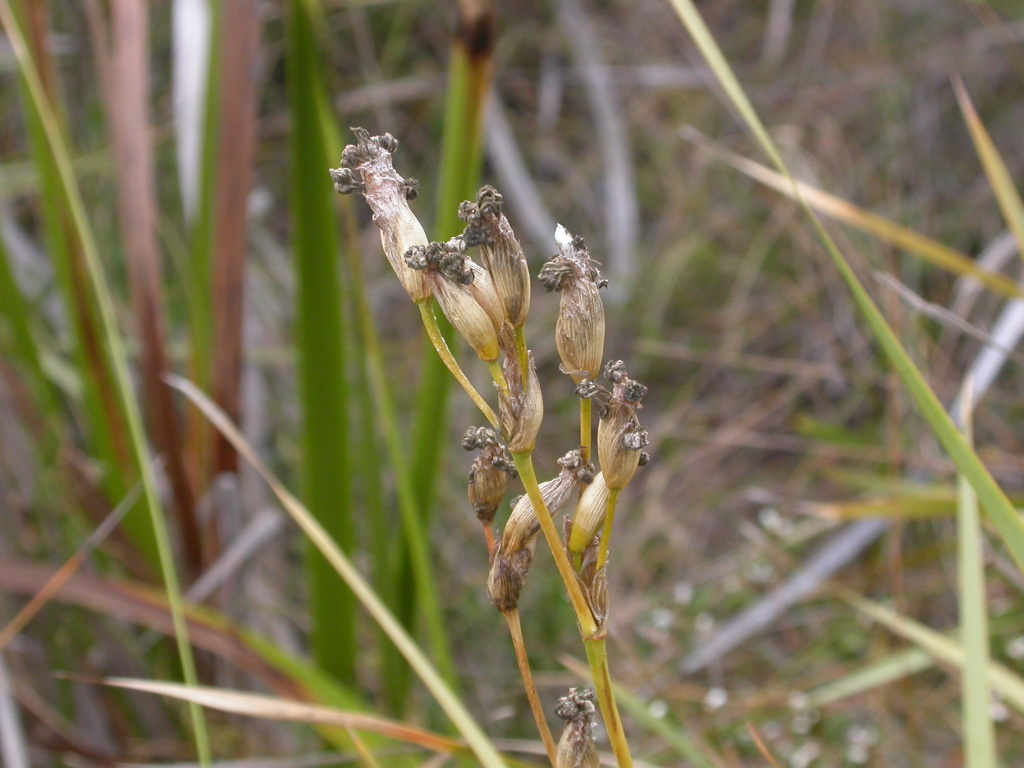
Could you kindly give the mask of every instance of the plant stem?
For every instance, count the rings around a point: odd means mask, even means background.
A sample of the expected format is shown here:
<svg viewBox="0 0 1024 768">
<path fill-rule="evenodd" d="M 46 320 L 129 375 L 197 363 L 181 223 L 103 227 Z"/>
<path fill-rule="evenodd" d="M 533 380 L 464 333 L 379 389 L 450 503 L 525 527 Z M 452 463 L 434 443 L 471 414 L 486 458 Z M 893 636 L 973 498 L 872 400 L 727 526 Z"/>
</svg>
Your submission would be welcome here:
<svg viewBox="0 0 1024 768">
<path fill-rule="evenodd" d="M 440 332 L 430 299 L 417 303 L 425 329 L 439 357 L 473 402 L 493 426 L 500 431 L 501 427 L 499 419 L 477 390 L 471 384 L 452 354 L 446 342 Z"/>
<path fill-rule="evenodd" d="M 610 488 L 606 506 L 606 512 L 599 549 L 597 564 L 598 570 L 604 566 L 607 560 L 607 555 L 614 517 L 617 506 L 617 502 L 620 490 Z"/>
<path fill-rule="evenodd" d="M 619 768 L 632 768 L 633 764 L 614 696 L 608 664 L 606 644 L 604 636 L 584 643 L 592 676 L 610 744 L 615 755 Z"/>
<path fill-rule="evenodd" d="M 632 768 L 632 760 L 612 690 L 603 627 L 599 627 L 582 592 L 578 581 L 558 534 L 552 517 L 542 497 L 532 462 L 532 451 L 512 454 L 518 473 L 533 506 L 539 523 L 567 592 L 575 614 L 586 652 L 601 711 L 618 764 L 620 768 Z"/>
<path fill-rule="evenodd" d="M 496 360 L 487 363 L 489 369 L 491 374 L 492 378 L 499 388 L 500 397 L 511 401 L 511 396 L 508 384 L 499 362 Z"/>
<path fill-rule="evenodd" d="M 580 398 L 580 445 L 582 452 L 584 461 L 590 461 L 592 452 L 592 402 L 590 398 Z"/>
<path fill-rule="evenodd" d="M 503 613 L 508 625 L 518 665 L 532 713 L 552 766 L 556 767 L 556 756 L 557 748 L 547 723 L 541 703 L 534 682 L 526 651 L 522 633 L 518 609 L 514 608 Z"/>
<path fill-rule="evenodd" d="M 586 639 L 598 632 L 598 626 L 587 603 L 556 529 L 554 521 L 542 497 L 533 465 L 531 451 L 512 454 L 517 471 L 535 511 L 537 518 L 569 597 L 582 637 Z"/>
<path fill-rule="evenodd" d="M 513 341 L 516 352 L 520 370 L 525 378 L 529 367 L 528 362 L 528 355 L 523 326 L 519 326 L 513 329 Z"/>
</svg>

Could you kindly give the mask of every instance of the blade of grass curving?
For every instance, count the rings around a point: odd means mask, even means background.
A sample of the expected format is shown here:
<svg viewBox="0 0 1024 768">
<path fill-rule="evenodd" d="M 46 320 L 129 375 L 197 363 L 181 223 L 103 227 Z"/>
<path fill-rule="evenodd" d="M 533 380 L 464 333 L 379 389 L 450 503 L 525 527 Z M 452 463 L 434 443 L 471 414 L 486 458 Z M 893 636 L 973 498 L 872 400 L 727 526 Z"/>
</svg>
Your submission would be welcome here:
<svg viewBox="0 0 1024 768">
<path fill-rule="evenodd" d="M 205 686 L 191 687 L 171 683 L 128 678 L 106 677 L 95 681 L 113 687 L 150 693 L 190 702 L 221 711 L 258 718 L 326 725 L 379 734 L 398 741 L 436 752 L 448 753 L 457 752 L 466 748 L 458 741 L 426 730 L 382 717 L 332 708 L 261 694 Z"/>
<path fill-rule="evenodd" d="M 128 369 L 127 356 L 117 323 L 113 303 L 102 268 L 97 247 L 88 222 L 67 146 L 20 27 L 13 15 L 9 3 L 0 4 L 0 20 L 16 57 L 30 96 L 32 111 L 42 127 L 56 176 L 62 205 L 68 216 L 81 247 L 88 274 L 88 287 L 98 310 L 105 356 L 110 360 L 119 406 L 125 416 L 129 446 L 139 471 L 161 570 L 171 609 L 180 660 L 186 684 L 195 685 L 196 672 L 185 624 L 181 596 L 167 524 L 160 502 L 138 405 Z M 199 761 L 206 766 L 211 758 L 204 720 L 198 706 L 189 707 Z"/>
<path fill-rule="evenodd" d="M 379 546 L 376 555 L 381 588 L 388 589 L 395 600 L 392 606 L 404 604 L 408 582 L 401 580 L 403 569 L 394 567 L 394 557 L 410 566 L 420 615 L 424 623 L 434 661 L 446 681 L 455 681 L 455 671 L 430 556 L 429 542 L 420 510 L 399 425 L 379 339 L 366 296 L 357 235 L 358 231 L 349 197 L 343 197 L 343 223 L 348 242 L 346 249 L 351 293 L 362 340 L 362 369 L 368 380 L 370 397 L 387 447 L 390 464 L 394 468 L 402 535 L 397 537 L 386 513 L 374 519 Z M 397 649 L 390 643 L 382 643 L 385 666 L 383 672 L 386 694 L 395 712 L 403 712 L 408 698 L 411 669 L 401 659 L 396 664 L 390 657 Z M 374 455 L 370 462 L 379 473 L 380 463 Z"/>
<path fill-rule="evenodd" d="M 984 570 L 982 533 L 977 498 L 969 482 L 962 475 L 958 477 L 957 535 L 958 547 L 958 597 L 960 621 L 960 635 L 964 656 L 963 672 L 961 678 L 962 700 L 962 716 L 965 768 L 993 768 L 997 765 L 994 728 L 990 715 L 990 694 L 985 672 L 990 662 L 988 621 Z M 963 432 L 969 444 L 972 439 L 972 424 L 973 402 L 971 379 L 967 378 L 963 390 Z"/>
<path fill-rule="evenodd" d="M 182 439 L 170 389 L 162 383 L 162 377 L 169 371 L 162 287 L 162 261 L 157 238 L 158 212 L 148 110 L 149 86 L 148 3 L 143 0 L 116 3 L 110 7 L 109 36 L 102 27 L 103 21 L 90 14 L 101 72 L 108 78 L 103 89 L 109 119 L 118 184 L 118 213 L 128 271 L 132 307 L 139 335 L 140 383 L 155 451 L 164 457 L 171 490 L 170 509 L 175 519 L 187 568 L 193 575 L 202 569 L 202 547 L 193 491 L 184 465 Z"/>
<path fill-rule="evenodd" d="M 975 147 L 1004 218 L 1017 244 L 1018 253 L 1024 258 L 1024 205 L 1014 183 L 1011 175 L 994 143 L 981 122 L 960 78 L 954 76 L 953 83 L 958 102 L 970 132 Z"/>
<path fill-rule="evenodd" d="M 484 766 L 488 768 L 501 768 L 504 764 L 488 738 L 409 634 L 384 604 L 348 558 L 301 502 L 286 489 L 270 471 L 233 424 L 228 421 L 211 400 L 189 382 L 177 377 L 171 377 L 170 383 L 185 394 L 228 438 L 242 457 L 246 459 L 268 484 L 288 513 L 349 586 L 365 609 L 385 631 L 458 730 Z"/>
<path fill-rule="evenodd" d="M 460 232 L 462 228 L 457 216 L 458 205 L 464 200 L 474 198 L 483 163 L 483 117 L 492 71 L 494 4 L 492 0 L 477 3 L 460 2 L 458 28 L 451 44 L 440 166 L 433 233 L 436 240 L 444 240 Z M 447 443 L 447 406 L 453 381 L 431 344 L 425 342 L 412 433 L 411 460 L 416 506 L 422 518 L 422 528 L 429 532 L 433 513 L 436 479 L 440 472 Z M 411 599 L 398 606 L 397 613 L 404 626 L 410 629 L 424 609 Z M 410 579 L 414 573 L 412 559 L 399 563 L 399 579 Z M 452 329 L 441 316 L 438 320 L 449 347 L 453 344 Z"/>
<path fill-rule="evenodd" d="M 955 668 L 965 675 L 965 651 L 962 645 L 938 632 L 890 609 L 848 590 L 839 590 L 842 598 L 864 614 L 877 621 L 895 634 L 901 636 L 939 661 Z M 1002 664 L 989 661 L 985 676 L 991 688 L 999 693 L 1005 701 L 1019 712 L 1024 712 L 1024 678 Z"/>
<path fill-rule="evenodd" d="M 911 647 L 887 655 L 883 658 L 836 680 L 821 686 L 806 693 L 808 707 L 820 707 L 888 684 L 934 666 L 934 659 L 920 648 Z"/>
<path fill-rule="evenodd" d="M 345 372 L 346 362 L 337 260 L 338 236 L 333 200 L 321 182 L 331 164 L 318 105 L 324 98 L 322 42 L 317 32 L 315 0 L 289 0 L 287 5 L 286 60 L 287 97 L 290 120 L 289 142 L 289 197 L 294 265 L 298 289 L 297 310 L 297 341 L 300 402 L 302 414 L 303 484 L 311 512 L 333 539 L 351 547 L 354 535 L 349 454 L 348 393 Z M 311 546 L 307 551 L 305 567 L 310 590 L 313 653 L 318 663 L 344 682 L 354 682 L 357 656 L 355 599 L 321 553 Z"/>
<path fill-rule="evenodd" d="M 965 254 L 872 212 L 863 209 L 843 199 L 801 181 L 790 182 L 784 174 L 778 173 L 755 161 L 723 148 L 692 129 L 685 129 L 682 136 L 741 172 L 792 199 L 799 193 L 808 204 L 817 211 L 872 235 L 937 267 L 949 272 L 973 279 L 995 293 L 1008 298 L 1023 298 L 1024 291 L 1010 278 L 983 268 Z"/>
<path fill-rule="evenodd" d="M 255 0 L 239 0 L 225 5 L 223 31 L 219 137 L 212 274 L 213 308 L 213 347 L 216 352 L 212 367 L 211 393 L 232 420 L 237 421 L 240 414 L 241 388 L 245 260 L 247 248 L 248 200 L 251 189 L 256 139 L 257 90 L 262 27 L 259 1 Z M 216 473 L 237 471 L 237 455 L 221 435 L 216 435 L 213 447 L 213 468 Z"/>
<path fill-rule="evenodd" d="M 88 284 L 88 268 L 79 235 L 65 201 L 60 171 L 49 146 L 49 129 L 66 145 L 54 64 L 46 43 L 48 7 L 43 3 L 7 2 L 5 6 L 11 24 L 20 23 L 26 61 L 33 67 L 35 90 L 30 82 L 26 65 L 22 64 L 19 69 L 26 128 L 29 136 L 33 166 L 37 169 L 40 195 L 39 200 L 45 239 L 71 328 L 75 368 L 82 383 L 82 402 L 86 426 L 84 431 L 89 449 L 104 469 L 99 483 L 108 499 L 121 499 L 138 476 L 128 446 L 125 417 L 118 400 L 112 364 L 104 348 L 102 323 L 92 290 Z M 125 529 L 146 562 L 155 566 L 158 560 L 156 545 L 143 509 L 127 515 Z M 48 100 L 52 116 L 52 126 L 45 125 L 37 107 L 36 94 Z"/>
<path fill-rule="evenodd" d="M 1024 571 L 1024 525 L 1015 509 L 971 447 L 967 443 L 940 402 L 891 329 L 851 267 L 800 192 L 769 136 L 691 0 L 671 0 L 674 7 L 735 107 L 762 148 L 776 167 L 789 181 L 796 197 L 866 320 L 873 334 L 912 397 L 920 413 L 926 420 L 961 473 L 968 479 L 978 496 L 983 509 L 992 521 L 1019 568 Z"/>
</svg>

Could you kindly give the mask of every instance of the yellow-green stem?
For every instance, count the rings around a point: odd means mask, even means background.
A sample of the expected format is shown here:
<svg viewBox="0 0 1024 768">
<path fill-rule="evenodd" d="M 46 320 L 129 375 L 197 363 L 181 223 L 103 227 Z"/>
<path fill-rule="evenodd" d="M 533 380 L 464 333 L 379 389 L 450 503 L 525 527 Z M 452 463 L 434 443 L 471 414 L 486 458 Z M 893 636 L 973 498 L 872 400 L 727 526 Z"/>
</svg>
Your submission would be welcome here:
<svg viewBox="0 0 1024 768">
<path fill-rule="evenodd" d="M 590 461 L 592 452 L 592 401 L 588 398 L 580 398 L 580 445 L 582 452 L 584 461 Z"/>
<path fill-rule="evenodd" d="M 436 317 L 433 312 L 432 299 L 428 298 L 417 303 L 426 332 L 439 357 L 463 389 L 489 422 L 500 431 L 501 427 L 498 417 L 476 389 L 471 384 L 452 354 L 438 326 Z"/>
<path fill-rule="evenodd" d="M 523 325 L 513 329 L 513 342 L 517 355 L 521 376 L 525 377 L 528 369 L 528 355 Z"/>
<path fill-rule="evenodd" d="M 611 537 L 613 521 L 617 505 L 619 493 L 619 489 L 610 489 L 606 506 L 606 511 L 600 543 L 597 564 L 598 570 L 606 564 L 609 542 Z"/>
<path fill-rule="evenodd" d="M 550 761 L 553 768 L 556 766 L 556 756 L 557 748 L 547 723 L 534 681 L 525 648 L 525 644 L 522 633 L 518 610 L 514 608 L 503 613 L 508 625 L 518 665 L 533 716 Z"/>
<path fill-rule="evenodd" d="M 632 768 L 633 764 L 626 738 L 615 700 L 608 663 L 605 638 L 601 637 L 585 643 L 588 660 L 600 708 L 609 740 L 616 758 L 619 768 Z"/>
<path fill-rule="evenodd" d="M 491 374 L 492 378 L 499 388 L 500 397 L 508 401 L 512 400 L 508 384 L 498 360 L 487 362 L 488 367 Z"/>
<path fill-rule="evenodd" d="M 513 453 L 514 463 L 527 494 L 532 504 L 545 539 L 551 552 L 573 608 L 581 634 L 585 640 L 597 632 L 598 627 L 584 596 L 564 548 L 553 519 L 542 497 L 533 465 L 531 450 L 520 453 Z"/>
</svg>

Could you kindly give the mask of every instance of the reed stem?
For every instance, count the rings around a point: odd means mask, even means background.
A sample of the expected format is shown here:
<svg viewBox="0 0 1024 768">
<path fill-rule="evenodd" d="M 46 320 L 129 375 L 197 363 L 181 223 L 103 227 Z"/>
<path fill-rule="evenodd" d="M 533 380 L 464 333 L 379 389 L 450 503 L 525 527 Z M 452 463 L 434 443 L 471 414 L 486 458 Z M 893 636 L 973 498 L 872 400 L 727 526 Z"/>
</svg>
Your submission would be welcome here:
<svg viewBox="0 0 1024 768">
<path fill-rule="evenodd" d="M 468 379 L 455 359 L 439 329 L 436 317 L 433 312 L 432 299 L 417 302 L 426 332 L 438 355 L 446 367 L 474 403 L 494 428 L 501 431 L 501 425 L 498 417 Z"/>
<path fill-rule="evenodd" d="M 631 756 L 614 695 L 608 663 L 605 637 L 601 636 L 584 643 L 598 701 L 611 747 L 616 758 L 619 768 L 632 768 L 633 764 Z"/>
<path fill-rule="evenodd" d="M 592 453 L 592 401 L 588 398 L 580 398 L 580 445 L 583 461 L 590 461 Z"/>
<path fill-rule="evenodd" d="M 533 716 L 552 767 L 556 768 L 557 748 L 551 733 L 537 692 L 525 647 L 518 610 L 515 608 L 502 612 L 507 622 L 521 676 Z"/>
<path fill-rule="evenodd" d="M 607 556 L 612 530 L 613 521 L 617 505 L 619 493 L 619 489 L 610 489 L 606 506 L 606 511 L 600 543 L 597 564 L 598 571 L 604 566 L 607 560 Z"/>
</svg>

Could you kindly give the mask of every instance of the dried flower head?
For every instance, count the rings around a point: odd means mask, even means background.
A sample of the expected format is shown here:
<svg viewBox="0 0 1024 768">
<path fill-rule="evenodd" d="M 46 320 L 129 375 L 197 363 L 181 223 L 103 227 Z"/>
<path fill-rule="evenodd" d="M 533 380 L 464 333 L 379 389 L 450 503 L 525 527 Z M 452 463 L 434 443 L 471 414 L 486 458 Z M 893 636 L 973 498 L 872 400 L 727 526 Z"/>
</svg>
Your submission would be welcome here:
<svg viewBox="0 0 1024 768">
<path fill-rule="evenodd" d="M 540 484 L 541 496 L 549 512 L 554 515 L 572 495 L 573 491 L 581 485 L 591 482 L 594 476 L 593 466 L 588 462 L 584 462 L 579 449 L 574 449 L 559 460 L 560 472 L 556 477 Z M 501 550 L 507 553 L 512 553 L 529 546 L 534 542 L 540 530 L 540 524 L 529 496 L 524 494 L 514 502 L 512 512 L 506 525 L 501 540 Z"/>
<path fill-rule="evenodd" d="M 508 448 L 514 454 L 529 451 L 534 448 L 543 418 L 543 394 L 540 386 L 532 353 L 528 353 L 527 372 L 520 371 L 518 360 L 513 356 L 506 357 L 503 364 L 503 371 L 509 386 L 509 397 L 501 399 L 499 404 L 500 420 L 509 437 Z M 522 380 L 525 374 L 525 386 Z"/>
<path fill-rule="evenodd" d="M 530 279 L 528 267 L 522 248 L 502 210 L 503 197 L 493 187 L 485 186 L 478 193 L 476 202 L 464 201 L 459 209 L 458 215 L 467 225 L 463 235 L 468 245 L 480 247 L 480 260 L 491 276 L 498 296 L 503 306 L 504 317 L 514 329 L 524 324 L 530 306 Z"/>
<path fill-rule="evenodd" d="M 472 463 L 468 480 L 468 497 L 476 516 L 485 527 L 490 525 L 505 493 L 508 478 L 517 476 L 514 464 L 507 450 L 499 441 L 495 432 L 487 428 L 470 427 L 465 434 L 462 443 L 464 449 L 469 450 L 479 449 L 480 453 Z"/>
<path fill-rule="evenodd" d="M 648 443 L 648 432 L 640 426 L 636 412 L 641 406 L 640 401 L 647 391 L 646 387 L 628 376 L 622 361 L 612 361 L 604 369 L 605 377 L 614 384 L 610 396 L 603 408 L 598 429 L 598 459 L 609 488 L 620 490 L 630 482 L 641 462 L 646 456 L 642 450 Z"/>
<path fill-rule="evenodd" d="M 465 256 L 466 244 L 460 236 L 443 243 L 435 242 L 411 247 L 404 255 L 404 262 L 411 269 L 424 275 L 442 311 L 456 329 L 467 341 L 480 358 L 486 362 L 496 361 L 500 350 L 498 336 L 504 321 L 503 312 L 489 276 L 485 270 Z"/>
<path fill-rule="evenodd" d="M 583 553 L 591 544 L 595 536 L 600 532 L 605 520 L 610 490 L 602 471 L 595 476 L 593 481 L 584 491 L 577 505 L 567 546 L 568 550 L 573 554 L 577 561 L 582 557 Z"/>
<path fill-rule="evenodd" d="M 490 601 L 500 611 L 505 612 L 516 608 L 533 558 L 533 546 L 528 546 L 511 553 L 503 552 L 500 543 L 494 555 L 488 576 L 487 589 Z"/>
<path fill-rule="evenodd" d="M 599 755 L 594 741 L 593 732 L 596 719 L 596 710 L 593 692 L 588 689 L 578 692 L 576 688 L 571 688 L 568 695 L 559 699 L 555 712 L 558 717 L 567 723 L 559 741 L 555 768 L 599 768 Z"/>
<path fill-rule="evenodd" d="M 600 274 L 590 256 L 582 237 L 572 235 L 561 225 L 557 225 L 555 238 L 561 253 L 544 265 L 539 276 L 542 283 L 549 291 L 556 290 L 561 292 L 559 313 L 556 326 L 556 344 L 562 363 L 563 370 L 578 384 L 584 379 L 595 379 L 600 369 L 604 346 L 605 316 L 603 305 L 598 289 L 607 285 L 607 281 L 600 278 Z"/>
<path fill-rule="evenodd" d="M 363 194 L 373 212 L 373 219 L 380 230 L 383 249 L 388 260 L 406 291 L 414 301 L 419 302 L 430 298 L 431 291 L 425 276 L 407 266 L 403 257 L 410 248 L 426 245 L 428 241 L 422 226 L 407 202 L 416 196 L 416 181 L 402 177 L 395 170 L 392 163 L 392 155 L 399 143 L 389 134 L 372 136 L 363 128 L 352 128 L 357 143 L 346 146 L 342 154 L 340 167 L 330 171 L 336 191 L 343 194 L 358 191 Z"/>
</svg>

